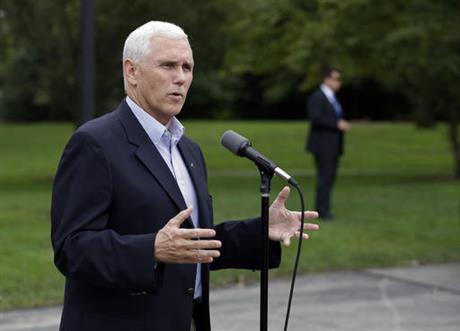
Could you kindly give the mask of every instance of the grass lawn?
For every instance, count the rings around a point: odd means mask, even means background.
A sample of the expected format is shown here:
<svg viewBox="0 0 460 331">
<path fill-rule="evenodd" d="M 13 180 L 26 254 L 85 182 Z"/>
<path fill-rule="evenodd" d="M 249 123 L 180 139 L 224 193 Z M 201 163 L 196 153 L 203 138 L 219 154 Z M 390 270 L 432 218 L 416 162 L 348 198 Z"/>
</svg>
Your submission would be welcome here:
<svg viewBox="0 0 460 331">
<path fill-rule="evenodd" d="M 412 124 L 366 123 L 355 123 L 351 132 L 347 135 L 346 154 L 341 160 L 341 166 L 334 193 L 335 222 L 322 224 L 320 231 L 304 244 L 300 271 L 305 272 L 460 261 L 460 185 L 451 178 L 453 167 L 444 125 L 432 130 L 418 130 Z M 49 213 L 51 182 L 62 150 L 73 129 L 69 124 L 0 124 L 0 309 L 56 304 L 62 302 L 63 278 L 53 266 L 49 232 Z M 314 171 L 311 156 L 304 153 L 304 144 L 307 124 L 302 121 L 278 122 L 228 122 L 186 121 L 187 134 L 201 144 L 208 163 L 210 189 L 213 195 L 216 222 L 259 214 L 258 175 L 256 168 L 248 161 L 234 156 L 220 146 L 220 137 L 225 130 L 232 129 L 252 139 L 254 146 L 296 177 L 304 189 L 307 206 L 313 205 Z M 214 286 L 258 280 L 258 272 L 226 270 L 213 273 L 212 279 Z M 284 277 L 291 273 L 296 247 L 283 249 L 283 260 L 281 268 L 271 272 L 271 277 Z M 272 183 L 272 199 L 284 184 L 275 177 Z M 294 192 L 288 204 L 291 209 L 299 209 L 298 198 Z"/>
</svg>

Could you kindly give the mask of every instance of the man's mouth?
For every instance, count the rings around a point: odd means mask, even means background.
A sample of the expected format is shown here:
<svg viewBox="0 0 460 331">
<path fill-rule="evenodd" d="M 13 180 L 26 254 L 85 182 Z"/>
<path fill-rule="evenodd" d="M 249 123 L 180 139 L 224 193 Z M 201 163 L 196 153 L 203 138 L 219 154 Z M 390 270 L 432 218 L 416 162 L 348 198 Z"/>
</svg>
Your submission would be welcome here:
<svg viewBox="0 0 460 331">
<path fill-rule="evenodd" d="M 169 93 L 169 95 L 176 97 L 183 97 L 183 94 L 179 92 L 171 92 L 173 93 Z"/>
</svg>

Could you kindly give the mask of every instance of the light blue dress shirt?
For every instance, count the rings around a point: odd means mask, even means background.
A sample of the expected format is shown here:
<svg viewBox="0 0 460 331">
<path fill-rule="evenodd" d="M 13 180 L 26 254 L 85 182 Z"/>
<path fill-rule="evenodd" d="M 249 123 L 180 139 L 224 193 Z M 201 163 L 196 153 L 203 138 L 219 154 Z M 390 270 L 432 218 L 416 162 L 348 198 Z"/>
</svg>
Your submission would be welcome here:
<svg viewBox="0 0 460 331">
<path fill-rule="evenodd" d="M 199 213 L 196 192 L 191 178 L 184 161 L 177 147 L 177 144 L 186 130 L 176 117 L 172 117 L 167 127 L 162 124 L 140 107 L 127 96 L 125 100 L 135 116 L 159 152 L 176 180 L 182 194 L 187 207 L 193 207 L 191 218 L 195 228 L 199 228 Z M 201 272 L 201 264 L 197 264 L 194 297 L 195 299 L 202 296 Z"/>
</svg>

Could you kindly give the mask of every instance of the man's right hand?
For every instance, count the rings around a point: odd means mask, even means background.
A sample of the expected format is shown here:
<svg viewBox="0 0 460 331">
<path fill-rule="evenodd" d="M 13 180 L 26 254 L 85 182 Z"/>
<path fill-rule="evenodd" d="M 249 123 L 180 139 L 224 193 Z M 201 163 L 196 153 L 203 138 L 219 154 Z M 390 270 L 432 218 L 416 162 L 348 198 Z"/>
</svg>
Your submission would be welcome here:
<svg viewBox="0 0 460 331">
<path fill-rule="evenodd" d="M 216 249 L 221 247 L 221 242 L 218 240 L 200 240 L 200 238 L 213 238 L 216 234 L 215 230 L 211 229 L 186 229 L 180 228 L 181 224 L 192 214 L 192 208 L 188 208 L 182 211 L 174 217 L 157 233 L 154 245 L 155 251 L 155 257 L 158 262 L 169 263 L 189 263 L 193 264 L 200 263 L 211 263 L 213 259 L 219 257 L 221 253 Z"/>
<path fill-rule="evenodd" d="M 342 131 L 348 131 L 350 128 L 350 123 L 348 121 L 341 119 L 340 119 L 337 124 L 338 129 Z"/>
</svg>

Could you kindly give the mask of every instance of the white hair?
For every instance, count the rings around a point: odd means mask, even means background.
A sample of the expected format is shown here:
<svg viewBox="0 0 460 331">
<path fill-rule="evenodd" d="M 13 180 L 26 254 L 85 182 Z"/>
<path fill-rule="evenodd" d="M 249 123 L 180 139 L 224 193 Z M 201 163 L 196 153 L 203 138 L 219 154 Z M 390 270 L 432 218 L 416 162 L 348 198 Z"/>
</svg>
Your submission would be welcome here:
<svg viewBox="0 0 460 331">
<path fill-rule="evenodd" d="M 154 37 L 163 37 L 171 39 L 184 39 L 188 40 L 188 37 L 183 30 L 183 29 L 176 25 L 171 23 L 159 21 L 149 21 L 131 32 L 125 41 L 123 52 L 122 62 L 129 58 L 135 63 L 139 63 L 148 52 L 151 42 Z M 128 85 L 124 70 L 123 69 L 124 85 L 126 91 Z"/>
</svg>

